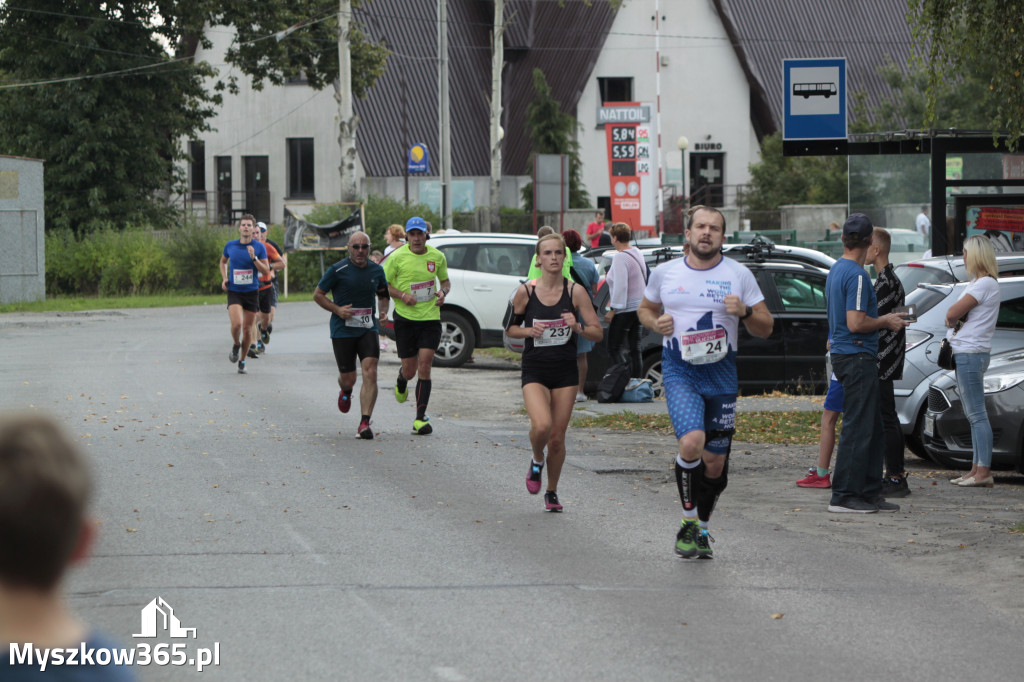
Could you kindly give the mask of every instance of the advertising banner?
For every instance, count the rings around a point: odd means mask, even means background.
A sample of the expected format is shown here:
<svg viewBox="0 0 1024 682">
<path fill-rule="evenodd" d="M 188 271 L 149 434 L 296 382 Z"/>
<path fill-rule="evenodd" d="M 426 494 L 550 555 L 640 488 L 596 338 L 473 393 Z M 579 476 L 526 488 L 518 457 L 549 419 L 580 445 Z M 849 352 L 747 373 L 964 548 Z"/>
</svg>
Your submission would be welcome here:
<svg viewBox="0 0 1024 682">
<path fill-rule="evenodd" d="M 348 239 L 353 233 L 364 230 L 364 220 L 363 207 L 361 203 L 341 204 L 352 211 L 347 217 L 328 225 L 319 225 L 307 222 L 285 206 L 284 213 L 285 235 L 283 245 L 285 252 L 300 251 L 336 250 L 347 248 Z"/>
</svg>

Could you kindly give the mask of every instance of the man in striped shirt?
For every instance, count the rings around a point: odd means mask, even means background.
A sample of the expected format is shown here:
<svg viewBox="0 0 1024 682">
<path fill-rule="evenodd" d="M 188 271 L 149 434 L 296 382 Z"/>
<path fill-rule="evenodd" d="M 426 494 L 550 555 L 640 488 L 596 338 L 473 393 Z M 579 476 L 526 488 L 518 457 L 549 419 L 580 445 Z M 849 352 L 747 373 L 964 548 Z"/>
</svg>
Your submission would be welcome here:
<svg viewBox="0 0 1024 682">
<path fill-rule="evenodd" d="M 874 230 L 869 218 L 860 212 L 849 216 L 843 227 L 842 239 L 844 247 L 843 257 L 832 266 L 826 284 L 826 299 L 831 340 L 832 368 L 844 391 L 844 422 L 838 445 L 832 483 L 832 495 L 827 511 L 837 513 L 866 513 L 899 511 L 899 506 L 884 499 L 881 486 L 884 438 L 879 407 L 878 332 L 882 329 L 897 331 L 908 325 L 901 314 L 891 313 L 879 316 L 876 296 L 864 267 Z"/>
<path fill-rule="evenodd" d="M 879 402 L 885 442 L 884 459 L 886 474 L 882 481 L 882 497 L 904 497 L 910 494 L 904 466 L 904 440 L 897 414 L 894 396 L 894 381 L 902 379 L 906 333 L 903 327 L 895 331 L 884 328 L 879 330 L 878 348 Z M 886 315 L 905 305 L 905 291 L 889 260 L 891 236 L 885 229 L 876 227 L 873 232 L 871 245 L 868 249 L 866 262 L 874 266 L 877 276 L 874 287 L 879 315 Z"/>
</svg>

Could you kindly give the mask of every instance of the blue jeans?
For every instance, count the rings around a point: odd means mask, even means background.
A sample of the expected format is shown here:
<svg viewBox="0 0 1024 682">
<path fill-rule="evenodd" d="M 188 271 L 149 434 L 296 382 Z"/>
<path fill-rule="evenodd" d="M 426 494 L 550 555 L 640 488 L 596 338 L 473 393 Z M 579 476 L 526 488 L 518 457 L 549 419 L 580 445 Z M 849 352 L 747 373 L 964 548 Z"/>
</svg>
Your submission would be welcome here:
<svg viewBox="0 0 1024 682">
<path fill-rule="evenodd" d="M 963 410 L 971 425 L 971 436 L 973 452 L 973 463 L 987 468 L 991 466 L 993 443 L 993 432 L 987 414 L 983 387 L 984 375 L 989 365 L 991 355 L 987 352 L 970 352 L 966 353 L 953 353 L 956 366 L 956 380 L 962 403 Z"/>
<path fill-rule="evenodd" d="M 875 355 L 866 353 L 839 355 L 832 353 L 831 358 L 833 371 L 843 387 L 844 395 L 843 425 L 837 449 L 832 484 L 831 505 L 841 505 L 856 497 L 872 503 L 880 495 L 885 444 L 879 401 L 878 361 Z"/>
</svg>

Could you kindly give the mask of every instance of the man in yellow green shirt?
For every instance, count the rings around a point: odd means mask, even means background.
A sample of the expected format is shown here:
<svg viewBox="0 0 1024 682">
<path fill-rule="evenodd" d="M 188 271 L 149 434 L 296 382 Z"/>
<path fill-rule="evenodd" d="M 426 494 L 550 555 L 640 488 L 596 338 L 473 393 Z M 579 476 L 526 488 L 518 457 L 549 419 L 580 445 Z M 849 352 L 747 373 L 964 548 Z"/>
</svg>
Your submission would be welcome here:
<svg viewBox="0 0 1024 682">
<path fill-rule="evenodd" d="M 450 289 L 445 256 L 439 250 L 427 245 L 428 225 L 421 217 L 412 217 L 406 223 L 406 244 L 393 251 L 384 262 L 385 274 L 394 308 L 393 315 L 397 352 L 402 363 L 394 390 L 397 401 L 404 404 L 408 396 L 407 382 L 417 375 L 416 396 L 416 415 L 412 432 L 425 436 L 433 431 L 426 413 L 431 390 L 431 370 L 434 356 L 441 339 L 440 310 Z"/>
</svg>

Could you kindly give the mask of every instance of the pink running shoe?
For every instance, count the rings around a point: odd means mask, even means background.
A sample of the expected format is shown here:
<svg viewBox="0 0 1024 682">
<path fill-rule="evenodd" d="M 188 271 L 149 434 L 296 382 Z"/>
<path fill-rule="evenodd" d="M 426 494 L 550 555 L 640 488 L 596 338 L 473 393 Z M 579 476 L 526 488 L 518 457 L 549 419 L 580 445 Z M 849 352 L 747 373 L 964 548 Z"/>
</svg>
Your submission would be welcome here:
<svg viewBox="0 0 1024 682">
<path fill-rule="evenodd" d="M 537 494 L 540 490 L 542 485 L 541 476 L 543 468 L 543 465 L 538 465 L 531 460 L 531 466 L 526 481 L 526 486 L 529 493 L 533 495 Z"/>
<path fill-rule="evenodd" d="M 374 435 L 372 430 L 370 427 L 370 421 L 367 419 L 362 419 L 358 427 L 357 432 L 360 438 L 368 440 L 373 439 Z"/>
<path fill-rule="evenodd" d="M 351 397 L 351 393 L 347 394 L 342 391 L 339 391 L 338 404 L 338 408 L 340 412 L 345 413 L 349 412 L 352 402 Z"/>
<path fill-rule="evenodd" d="M 795 485 L 805 488 L 820 488 L 824 489 L 831 488 L 830 474 L 826 473 L 823 477 L 818 475 L 816 468 L 811 468 L 806 477 L 797 481 Z"/>
<path fill-rule="evenodd" d="M 546 510 L 550 512 L 561 512 L 563 508 L 559 501 L 555 491 L 546 491 L 544 497 Z"/>
</svg>

